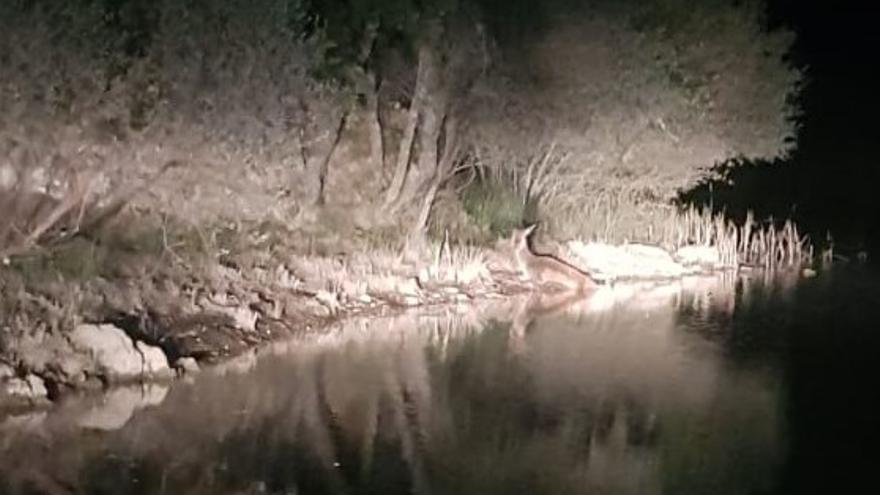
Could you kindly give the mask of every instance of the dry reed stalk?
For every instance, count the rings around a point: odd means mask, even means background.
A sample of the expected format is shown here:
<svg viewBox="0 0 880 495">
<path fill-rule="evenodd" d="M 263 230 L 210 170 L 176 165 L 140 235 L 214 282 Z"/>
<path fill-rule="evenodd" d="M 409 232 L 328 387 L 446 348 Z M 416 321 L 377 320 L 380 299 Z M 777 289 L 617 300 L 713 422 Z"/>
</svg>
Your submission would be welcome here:
<svg viewBox="0 0 880 495">
<path fill-rule="evenodd" d="M 686 245 L 714 246 L 717 250 L 721 261 L 728 266 L 736 266 L 740 264 L 770 268 L 781 268 L 795 266 L 808 262 L 812 257 L 812 249 L 807 239 L 801 235 L 793 221 L 787 220 L 779 229 L 771 217 L 763 227 L 756 221 L 752 212 L 748 212 L 745 220 L 742 225 L 737 225 L 725 218 L 723 214 L 692 207 L 679 211 L 673 211 L 657 222 L 662 227 L 658 229 L 648 228 L 648 241 L 676 249 Z"/>
</svg>

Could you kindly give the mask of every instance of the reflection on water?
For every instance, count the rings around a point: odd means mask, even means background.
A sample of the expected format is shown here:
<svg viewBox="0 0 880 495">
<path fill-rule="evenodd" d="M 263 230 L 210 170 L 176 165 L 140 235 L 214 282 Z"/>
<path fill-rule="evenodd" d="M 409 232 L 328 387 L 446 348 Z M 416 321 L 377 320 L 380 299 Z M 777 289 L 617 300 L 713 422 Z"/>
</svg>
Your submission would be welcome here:
<svg viewBox="0 0 880 495">
<path fill-rule="evenodd" d="M 12 418 L 0 425 L 0 493 L 285 493 L 308 494 L 333 493 L 536 493 L 676 493 L 774 493 L 790 482 L 793 443 L 788 438 L 785 329 L 797 323 L 799 301 L 829 289 L 821 277 L 795 287 L 793 280 L 694 279 L 669 285 L 635 285 L 604 289 L 587 300 L 568 301 L 564 296 L 540 296 L 497 302 L 473 309 L 348 322 L 345 326 L 301 342 L 282 343 L 167 388 L 120 389 L 100 398 L 72 400 L 52 411 Z"/>
</svg>

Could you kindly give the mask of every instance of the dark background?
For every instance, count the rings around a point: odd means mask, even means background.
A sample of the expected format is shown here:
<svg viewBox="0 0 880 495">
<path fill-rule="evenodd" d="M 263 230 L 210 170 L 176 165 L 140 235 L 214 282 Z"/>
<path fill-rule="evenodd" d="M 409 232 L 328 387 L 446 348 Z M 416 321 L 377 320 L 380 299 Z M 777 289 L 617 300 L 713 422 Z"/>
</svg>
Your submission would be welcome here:
<svg viewBox="0 0 880 495">
<path fill-rule="evenodd" d="M 877 120 L 880 115 L 880 25 L 880 3 L 865 1 L 770 0 L 771 20 L 797 30 L 798 37 L 792 53 L 793 61 L 807 68 L 808 83 L 802 96 L 803 114 L 798 149 L 789 161 L 756 167 L 754 184 L 763 183 L 752 192 L 777 193 L 780 200 L 756 201 L 766 207 L 781 209 L 782 198 L 796 206 L 794 216 L 817 237 L 827 228 L 835 236 L 835 250 L 849 254 L 860 249 L 868 249 L 876 266 L 880 251 L 880 162 L 875 151 L 880 139 Z M 835 273 L 834 278 L 848 275 L 836 290 L 827 291 L 801 308 L 832 306 L 832 310 L 804 309 L 805 313 L 790 329 L 788 374 L 790 402 L 787 411 L 791 442 L 781 493 L 858 493 L 875 484 L 880 432 L 874 412 L 879 389 L 876 367 L 880 338 L 875 328 L 879 289 L 872 274 L 855 272 L 847 274 Z"/>
<path fill-rule="evenodd" d="M 880 51 L 880 5 L 876 2 L 854 0 L 832 1 L 794 0 L 769 0 L 768 20 L 771 27 L 785 26 L 797 32 L 797 39 L 790 55 L 792 60 L 806 71 L 805 87 L 800 97 L 802 113 L 797 149 L 789 159 L 772 162 L 728 164 L 727 177 L 733 179 L 734 185 L 714 184 L 710 190 L 707 184 L 684 194 L 685 198 L 700 203 L 712 202 L 715 209 L 723 209 L 735 217 L 742 218 L 748 208 L 755 210 L 758 217 L 793 218 L 822 246 L 829 232 L 833 236 L 835 252 L 851 255 L 865 249 L 875 256 L 880 255 L 880 190 L 880 163 L 874 150 L 880 140 L 877 121 L 880 114 Z"/>
</svg>

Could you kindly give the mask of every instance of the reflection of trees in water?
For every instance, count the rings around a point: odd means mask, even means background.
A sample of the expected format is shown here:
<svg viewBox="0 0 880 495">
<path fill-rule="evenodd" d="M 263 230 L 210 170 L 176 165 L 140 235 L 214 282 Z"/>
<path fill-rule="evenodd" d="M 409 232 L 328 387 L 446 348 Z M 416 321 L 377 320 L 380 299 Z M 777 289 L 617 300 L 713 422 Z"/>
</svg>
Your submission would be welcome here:
<svg viewBox="0 0 880 495">
<path fill-rule="evenodd" d="M 651 493 L 657 479 L 651 466 L 657 430 L 648 412 L 639 403 L 614 392 L 587 397 L 557 396 L 549 400 L 536 390 L 537 383 L 525 362 L 529 356 L 515 355 L 501 365 L 476 360 L 481 353 L 468 354 L 464 351 L 448 369 L 455 370 L 445 381 L 450 388 L 448 408 L 454 427 L 439 438 L 430 452 L 436 462 L 445 466 L 445 471 L 455 475 L 434 479 L 441 493 L 565 493 L 598 490 L 609 493 Z M 497 378 L 502 373 L 506 376 L 502 381 Z"/>
<path fill-rule="evenodd" d="M 585 472 L 585 484 L 617 493 L 649 493 L 656 490 L 671 493 L 744 493 L 769 491 L 781 456 L 778 401 L 780 392 L 778 378 L 767 372 L 766 363 L 758 363 L 758 371 L 725 363 L 729 350 L 706 335 L 728 328 L 741 300 L 761 302 L 754 313 L 771 314 L 790 284 L 790 280 L 771 279 L 774 285 L 755 295 L 756 287 L 729 275 L 718 280 L 695 279 L 657 288 L 647 284 L 632 292 L 618 291 L 621 303 L 604 305 L 605 311 L 589 311 L 598 305 L 583 300 L 568 306 L 538 304 L 539 310 L 518 315 L 510 333 L 518 355 L 529 369 L 524 373 L 534 380 L 530 400 L 552 410 L 572 411 L 566 400 L 576 396 L 585 413 L 569 438 L 578 438 L 587 469 L 572 465 L 571 472 Z M 742 293 L 750 290 L 751 300 Z"/>
<path fill-rule="evenodd" d="M 756 428 L 754 422 L 775 408 L 775 397 L 759 375 L 729 376 L 718 370 L 717 356 L 693 355 L 684 363 L 674 305 L 645 305 L 638 311 L 611 310 L 603 313 L 574 313 L 558 299 L 531 298 L 488 313 L 496 320 L 477 332 L 456 330 L 456 325 L 443 318 L 431 319 L 417 331 L 415 320 L 371 320 L 368 330 L 330 346 L 305 345 L 285 355 L 263 357 L 246 373 L 199 377 L 197 384 L 174 386 L 161 407 L 140 412 L 120 432 L 86 433 L 69 428 L 70 419 L 47 420 L 39 433 L 6 443 L 0 456 L 0 489 L 11 494 L 28 493 L 51 482 L 59 488 L 37 492 L 148 493 L 577 493 L 596 491 L 612 493 L 656 493 L 691 487 L 684 475 L 732 479 L 726 452 L 747 453 L 758 462 L 771 460 L 777 451 L 772 424 Z M 5 467 L 13 452 L 23 453 L 31 474 Z M 739 481 L 736 488 L 748 492 L 748 481 Z M 511 338 L 523 345 L 511 351 Z M 56 452 L 52 461 L 40 452 Z"/>
</svg>

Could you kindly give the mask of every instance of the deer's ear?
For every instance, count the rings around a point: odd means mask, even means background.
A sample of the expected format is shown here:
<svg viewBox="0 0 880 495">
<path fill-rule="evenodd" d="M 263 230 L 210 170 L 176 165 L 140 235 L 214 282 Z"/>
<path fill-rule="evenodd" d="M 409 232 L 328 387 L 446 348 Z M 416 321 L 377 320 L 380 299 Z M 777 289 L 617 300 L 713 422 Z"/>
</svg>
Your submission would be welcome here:
<svg viewBox="0 0 880 495">
<path fill-rule="evenodd" d="M 524 236 L 527 237 L 532 233 L 537 226 L 537 224 L 532 224 L 524 229 Z"/>
</svg>

